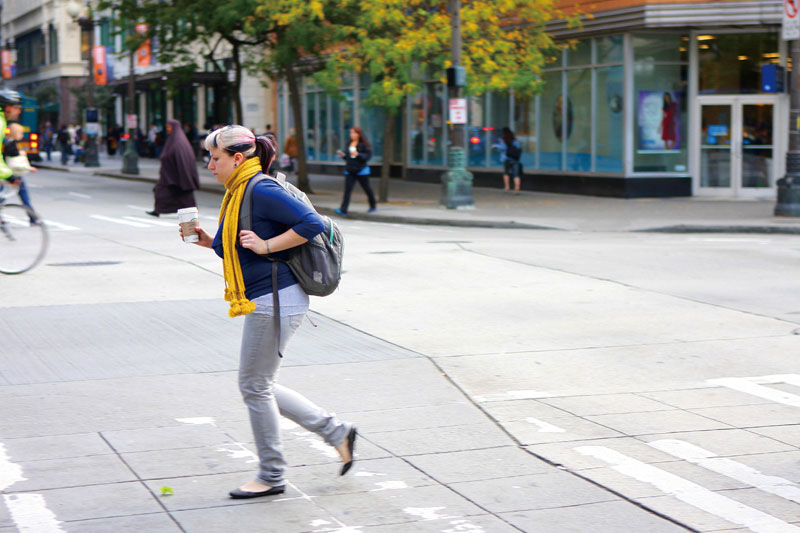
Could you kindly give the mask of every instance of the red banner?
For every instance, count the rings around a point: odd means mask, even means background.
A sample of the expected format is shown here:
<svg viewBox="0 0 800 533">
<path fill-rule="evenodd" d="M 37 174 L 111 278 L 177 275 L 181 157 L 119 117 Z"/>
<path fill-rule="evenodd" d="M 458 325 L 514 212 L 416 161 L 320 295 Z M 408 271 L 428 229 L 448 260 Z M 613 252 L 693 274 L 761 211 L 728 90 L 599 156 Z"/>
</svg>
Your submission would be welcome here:
<svg viewBox="0 0 800 533">
<path fill-rule="evenodd" d="M 2 66 L 2 79 L 10 79 L 12 76 L 12 67 L 11 63 L 12 61 L 11 50 L 2 50 L 0 53 L 0 58 Z"/>
<path fill-rule="evenodd" d="M 106 47 L 95 45 L 93 51 L 93 57 L 94 81 L 95 85 L 106 85 L 108 81 L 107 72 L 106 51 Z"/>
<path fill-rule="evenodd" d="M 149 66 L 151 63 L 151 58 L 150 41 L 148 38 L 139 48 L 137 51 L 137 65 L 142 66 Z M 144 34 L 147 32 L 148 28 L 147 24 L 137 24 L 136 29 L 140 34 Z"/>
</svg>

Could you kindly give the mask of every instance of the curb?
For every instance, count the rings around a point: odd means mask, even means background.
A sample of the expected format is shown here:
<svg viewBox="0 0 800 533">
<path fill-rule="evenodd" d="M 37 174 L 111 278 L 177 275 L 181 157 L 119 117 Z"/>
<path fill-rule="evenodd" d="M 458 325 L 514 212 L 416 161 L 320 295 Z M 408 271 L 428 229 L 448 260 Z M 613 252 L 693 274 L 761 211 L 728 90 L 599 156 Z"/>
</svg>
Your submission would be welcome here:
<svg viewBox="0 0 800 533">
<path fill-rule="evenodd" d="M 346 217 L 337 214 L 333 208 L 314 206 L 319 213 L 335 218 L 345 218 L 353 220 L 361 220 L 375 222 L 456 227 L 467 227 L 501 229 L 520 229 L 565 231 L 561 228 L 522 223 L 512 221 L 461 220 L 406 216 L 357 213 L 348 213 Z"/>
<path fill-rule="evenodd" d="M 777 234 L 800 235 L 800 227 L 759 225 L 750 226 L 738 225 L 727 226 L 719 225 L 697 225 L 686 224 L 634 230 L 627 230 L 631 232 L 670 233 L 676 234 L 703 233 L 763 234 Z"/>
</svg>

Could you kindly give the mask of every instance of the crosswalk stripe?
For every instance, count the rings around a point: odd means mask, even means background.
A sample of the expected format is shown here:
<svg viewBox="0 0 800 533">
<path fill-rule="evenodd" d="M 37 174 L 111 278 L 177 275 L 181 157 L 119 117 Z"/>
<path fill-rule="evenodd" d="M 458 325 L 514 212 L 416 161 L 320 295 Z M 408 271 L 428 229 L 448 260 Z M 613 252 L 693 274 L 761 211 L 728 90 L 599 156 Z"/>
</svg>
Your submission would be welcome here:
<svg viewBox="0 0 800 533">
<path fill-rule="evenodd" d="M 57 222 L 51 220 L 45 219 L 44 221 L 49 229 L 54 229 L 64 231 L 79 231 L 81 228 L 77 227 Z"/>
<path fill-rule="evenodd" d="M 776 383 L 787 383 L 795 385 L 800 385 L 800 376 L 794 375 L 782 375 L 780 376 L 769 376 L 749 378 L 721 378 L 706 380 L 707 383 L 725 387 L 779 403 L 796 407 L 800 407 L 800 395 L 790 393 L 762 385 L 761 383 L 773 384 Z"/>
<path fill-rule="evenodd" d="M 74 196 L 85 199 L 91 199 L 91 196 L 85 194 L 73 192 L 69 192 L 68 194 Z"/>
<path fill-rule="evenodd" d="M 155 219 L 146 219 L 138 217 L 130 216 L 123 216 L 124 219 L 142 223 L 147 224 L 177 228 L 178 224 L 174 222 L 168 222 Z"/>
<path fill-rule="evenodd" d="M 150 227 L 152 226 L 136 222 L 99 215 L 90 215 L 90 217 L 96 219 L 114 223 L 119 224 L 127 225 L 135 227 L 144 228 Z"/>
<path fill-rule="evenodd" d="M 680 477 L 602 446 L 581 446 L 574 448 L 580 454 L 597 458 L 609 464 L 616 471 L 637 480 L 654 486 L 665 493 L 706 512 L 747 528 L 757 533 L 800 533 L 800 529 L 771 515 L 721 495 Z"/>
<path fill-rule="evenodd" d="M 649 442 L 648 445 L 669 454 L 712 471 L 747 484 L 765 492 L 771 493 L 796 503 L 800 503 L 800 488 L 791 481 L 780 477 L 765 475 L 757 470 L 727 458 L 719 457 L 714 453 L 684 441 L 673 439 L 664 439 L 656 441 Z"/>
</svg>

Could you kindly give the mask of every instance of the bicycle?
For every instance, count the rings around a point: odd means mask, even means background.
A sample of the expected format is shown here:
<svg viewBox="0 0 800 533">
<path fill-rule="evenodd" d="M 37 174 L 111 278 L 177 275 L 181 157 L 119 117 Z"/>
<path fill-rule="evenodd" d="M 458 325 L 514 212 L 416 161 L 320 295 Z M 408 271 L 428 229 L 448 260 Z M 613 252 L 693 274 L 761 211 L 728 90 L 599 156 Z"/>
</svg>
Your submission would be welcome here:
<svg viewBox="0 0 800 533">
<path fill-rule="evenodd" d="M 48 231 L 45 224 L 37 214 L 22 204 L 9 202 L 17 195 L 16 187 L 12 186 L 7 180 L 0 180 L 0 274 L 13 275 L 20 274 L 32 269 L 44 258 L 49 242 Z"/>
</svg>

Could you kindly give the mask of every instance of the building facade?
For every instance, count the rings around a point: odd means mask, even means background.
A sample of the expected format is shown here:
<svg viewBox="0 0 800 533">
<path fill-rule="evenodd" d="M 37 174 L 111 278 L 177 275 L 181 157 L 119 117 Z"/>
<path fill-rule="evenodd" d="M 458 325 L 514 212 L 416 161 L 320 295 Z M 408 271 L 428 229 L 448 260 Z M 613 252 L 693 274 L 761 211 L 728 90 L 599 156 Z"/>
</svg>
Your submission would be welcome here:
<svg viewBox="0 0 800 533">
<path fill-rule="evenodd" d="M 545 89 L 533 99 L 520 99 L 511 94 L 490 94 L 469 98 L 466 137 L 468 164 L 477 185 L 501 186 L 500 131 L 509 126 L 523 145 L 524 189 L 626 197 L 698 196 L 737 197 L 774 197 L 776 180 L 783 176 L 787 143 L 789 99 L 785 86 L 788 46 L 780 37 L 782 6 L 781 1 L 647 2 L 640 0 L 611 0 L 603 2 L 585 2 L 582 28 L 570 30 L 564 21 L 555 21 L 547 29 L 561 41 L 571 43 L 544 72 Z M 377 148 L 372 163 L 380 162 L 383 113 L 360 105 L 369 80 L 354 77 L 343 82 L 343 99 L 332 98 L 306 79 L 303 97 L 307 155 L 314 171 L 340 172 L 335 152 L 353 124 L 362 126 Z M 446 167 L 448 139 L 446 87 L 434 80 L 410 100 L 397 125 L 396 173 L 415 180 L 438 182 Z M 278 96 L 279 129 L 282 139 L 292 125 L 284 86 Z"/>
<path fill-rule="evenodd" d="M 93 45 L 105 48 L 105 88 L 95 87 L 95 107 L 100 107 L 101 133 L 116 124 L 125 125 L 129 77 L 132 69 L 135 80 L 134 108 L 139 128 L 145 133 L 152 123 L 163 129 L 167 120 L 175 118 L 200 130 L 215 124 L 232 122 L 234 117 L 229 60 L 220 59 L 220 69 L 207 65 L 180 83 L 175 91 L 167 92 L 165 82 L 172 76 L 170 67 L 157 63 L 157 42 L 148 43 L 147 54 L 137 54 L 132 66 L 129 55 L 123 51 L 122 37 L 115 32 L 108 13 L 98 13 L 91 10 L 91 3 L 86 0 L 28 0 L 3 2 L 0 12 L 0 45 L 12 60 L 11 75 L 3 79 L 3 84 L 39 99 L 39 122 L 51 121 L 54 125 L 84 122 L 79 111 L 84 102 L 89 70 L 89 52 Z M 243 75 L 241 95 L 245 125 L 260 132 L 274 121 L 274 97 L 270 89 L 263 87 L 258 78 Z M 69 15 L 68 7 L 73 2 L 82 9 L 82 16 L 93 19 L 92 28 L 83 27 Z"/>
</svg>

